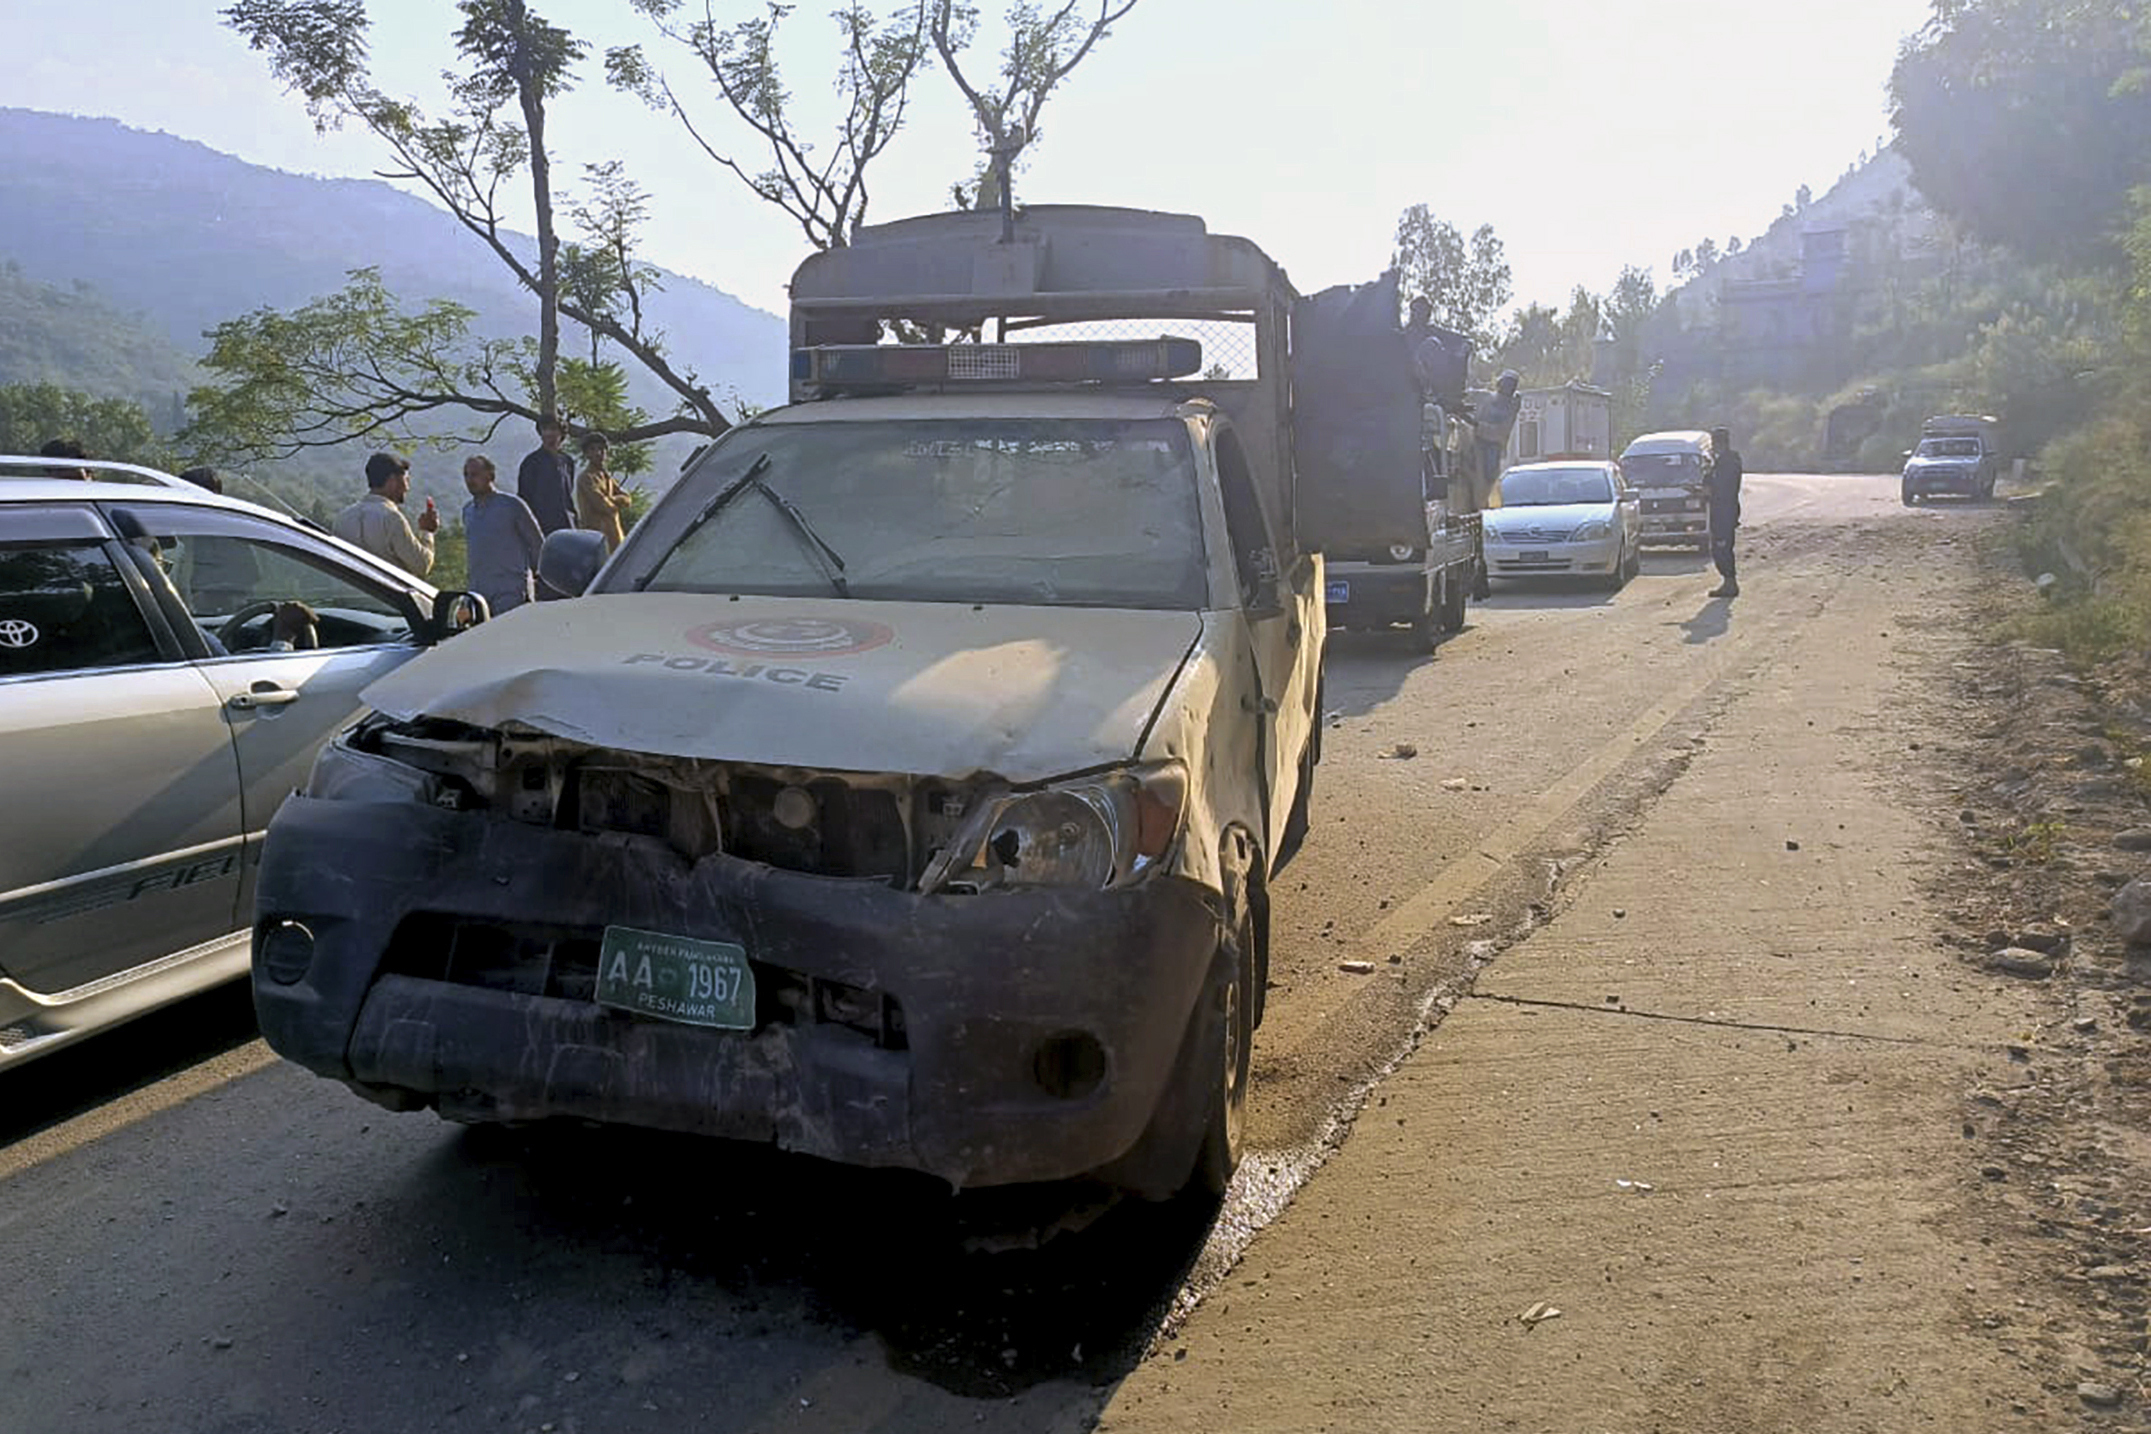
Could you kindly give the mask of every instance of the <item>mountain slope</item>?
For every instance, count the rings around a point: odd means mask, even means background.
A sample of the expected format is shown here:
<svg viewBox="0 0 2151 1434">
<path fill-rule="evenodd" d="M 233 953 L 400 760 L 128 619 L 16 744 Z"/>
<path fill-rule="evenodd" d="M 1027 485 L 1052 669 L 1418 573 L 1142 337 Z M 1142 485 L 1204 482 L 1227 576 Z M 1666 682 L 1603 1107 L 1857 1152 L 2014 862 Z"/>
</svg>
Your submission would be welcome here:
<svg viewBox="0 0 2151 1434">
<path fill-rule="evenodd" d="M 114 122 L 0 107 L 0 258 L 13 259 L 28 278 L 65 289 L 80 280 L 142 316 L 188 355 L 204 351 L 203 330 L 259 306 L 287 308 L 339 288 L 352 268 L 377 266 L 391 290 L 408 303 L 446 297 L 471 306 L 486 334 L 523 334 L 536 328 L 533 301 L 447 213 L 379 181 L 314 178 L 255 166 L 188 140 L 135 130 Z M 784 387 L 784 321 L 687 276 L 661 271 L 664 288 L 649 305 L 656 325 L 669 335 L 671 348 L 722 399 L 731 389 L 758 403 L 775 399 Z M 640 384 L 633 396 L 652 411 L 671 411 L 672 403 L 655 384 Z"/>
<path fill-rule="evenodd" d="M 94 289 L 79 280 L 65 286 L 43 284 L 32 279 L 12 260 L 0 260 L 0 385 L 50 383 L 104 397 L 122 398 L 139 404 L 167 429 L 176 425 L 179 400 L 202 376 L 193 361 L 161 331 L 146 327 L 141 316 L 120 311 Z"/>
</svg>

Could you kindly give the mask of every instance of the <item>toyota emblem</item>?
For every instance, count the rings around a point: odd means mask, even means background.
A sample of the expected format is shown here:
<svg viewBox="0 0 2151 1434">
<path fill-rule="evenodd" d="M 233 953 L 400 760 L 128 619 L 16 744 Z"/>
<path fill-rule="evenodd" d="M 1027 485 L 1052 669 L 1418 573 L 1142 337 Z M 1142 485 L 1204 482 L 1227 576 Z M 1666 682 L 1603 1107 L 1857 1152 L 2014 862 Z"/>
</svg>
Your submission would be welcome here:
<svg viewBox="0 0 2151 1434">
<path fill-rule="evenodd" d="M 0 619 L 0 647 L 19 649 L 30 647 L 38 641 L 41 635 L 37 627 L 28 621 L 17 619 Z"/>
</svg>

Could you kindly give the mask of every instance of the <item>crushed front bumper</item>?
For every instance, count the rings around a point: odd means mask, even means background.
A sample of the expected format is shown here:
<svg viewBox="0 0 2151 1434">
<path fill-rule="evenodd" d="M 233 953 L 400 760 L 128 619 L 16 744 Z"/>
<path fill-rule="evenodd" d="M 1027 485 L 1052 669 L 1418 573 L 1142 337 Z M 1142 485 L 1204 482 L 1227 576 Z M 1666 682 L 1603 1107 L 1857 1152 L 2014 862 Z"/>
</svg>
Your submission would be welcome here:
<svg viewBox="0 0 2151 1434">
<path fill-rule="evenodd" d="M 591 836 L 405 803 L 328 802 L 294 796 L 270 828 L 260 875 L 253 990 L 264 1037 L 281 1055 L 395 1108 L 436 1107 L 453 1118 L 510 1121 L 574 1117 L 765 1142 L 849 1164 L 917 1168 L 964 1186 L 1073 1178 L 1112 1165 L 1160 1118 L 1188 1119 L 1176 1068 L 1221 939 L 1219 898 L 1198 883 L 1161 875 L 1125 889 L 923 897 L 879 883 L 800 875 L 717 855 L 691 863 L 652 841 Z M 752 1032 L 674 1024 L 598 1005 L 561 976 L 612 924 L 743 945 L 764 993 Z M 491 954 L 476 964 L 449 956 L 467 938 Z"/>
</svg>

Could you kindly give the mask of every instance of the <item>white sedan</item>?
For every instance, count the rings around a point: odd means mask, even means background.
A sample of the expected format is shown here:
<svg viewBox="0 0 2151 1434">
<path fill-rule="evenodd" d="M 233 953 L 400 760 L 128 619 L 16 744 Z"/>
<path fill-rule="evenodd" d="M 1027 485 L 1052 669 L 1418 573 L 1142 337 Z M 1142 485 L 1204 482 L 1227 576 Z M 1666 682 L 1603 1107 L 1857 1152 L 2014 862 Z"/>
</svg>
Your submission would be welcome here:
<svg viewBox="0 0 2151 1434">
<path fill-rule="evenodd" d="M 1637 492 L 1626 484 L 1617 464 L 1603 460 L 1565 460 L 1522 465 L 1508 469 L 1498 482 L 1494 504 L 1484 515 L 1484 544 L 1488 573 L 1495 577 L 1592 575 L 1616 590 L 1640 570 L 1641 510 Z"/>
</svg>

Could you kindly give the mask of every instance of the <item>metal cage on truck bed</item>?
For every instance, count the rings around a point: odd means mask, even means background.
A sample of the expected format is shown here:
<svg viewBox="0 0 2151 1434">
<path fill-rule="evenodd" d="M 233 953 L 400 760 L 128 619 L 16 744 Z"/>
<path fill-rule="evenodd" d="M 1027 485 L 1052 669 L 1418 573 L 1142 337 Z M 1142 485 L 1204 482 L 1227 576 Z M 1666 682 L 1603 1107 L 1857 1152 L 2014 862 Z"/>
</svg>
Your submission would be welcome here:
<svg viewBox="0 0 2151 1434">
<path fill-rule="evenodd" d="M 1144 385 L 1213 401 L 1240 427 L 1269 517 L 1281 532 L 1294 532 L 1288 361 L 1294 291 L 1281 268 L 1248 239 L 1210 234 L 1198 217 L 1108 207 L 1055 205 L 1020 210 L 1006 235 L 1000 213 L 967 211 L 916 217 L 861 229 L 850 245 L 813 255 L 796 270 L 791 287 L 791 342 L 794 350 L 920 338 L 936 343 L 960 338 L 984 344 L 1111 339 L 1193 338 L 1203 343 L 1206 377 Z M 795 372 L 792 400 L 811 401 L 824 390 Z"/>
<path fill-rule="evenodd" d="M 1196 339 L 1204 347 L 1200 376 L 1145 382 L 1145 390 L 1208 399 L 1237 425 L 1273 528 L 1299 550 L 1383 550 L 1396 543 L 1425 541 L 1419 404 L 1399 319 L 1394 279 L 1302 298 L 1279 266 L 1247 238 L 1211 234 L 1199 217 L 1111 207 L 1054 205 L 1028 208 L 1013 216 L 967 211 L 916 217 L 861 229 L 850 245 L 811 256 L 797 269 L 790 289 L 793 351 L 908 341 L 1018 344 L 1044 341 Z M 795 362 L 791 398 L 808 403 L 832 391 L 814 377 L 826 366 Z"/>
</svg>

